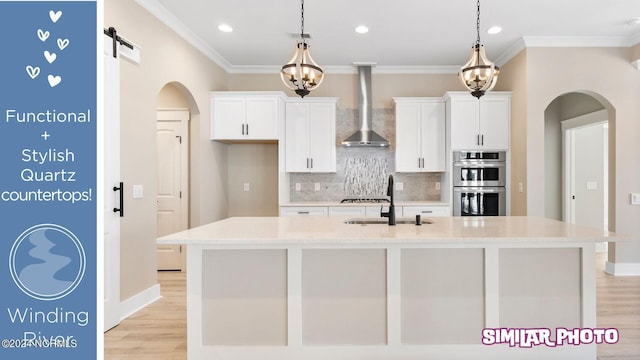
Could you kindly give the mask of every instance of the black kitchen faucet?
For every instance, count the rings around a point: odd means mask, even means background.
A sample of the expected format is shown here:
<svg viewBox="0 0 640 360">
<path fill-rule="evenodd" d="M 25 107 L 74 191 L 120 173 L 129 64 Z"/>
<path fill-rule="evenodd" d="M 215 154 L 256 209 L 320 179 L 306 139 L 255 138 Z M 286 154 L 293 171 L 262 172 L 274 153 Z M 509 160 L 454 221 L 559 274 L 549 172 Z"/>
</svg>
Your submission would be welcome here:
<svg viewBox="0 0 640 360">
<path fill-rule="evenodd" d="M 394 188 L 394 180 L 392 175 L 389 175 L 388 183 L 387 196 L 390 196 L 390 203 L 388 212 L 382 212 L 382 209 L 381 212 L 381 217 L 386 217 L 390 220 L 388 220 L 388 225 L 396 225 L 395 207 L 393 198 Z"/>
</svg>

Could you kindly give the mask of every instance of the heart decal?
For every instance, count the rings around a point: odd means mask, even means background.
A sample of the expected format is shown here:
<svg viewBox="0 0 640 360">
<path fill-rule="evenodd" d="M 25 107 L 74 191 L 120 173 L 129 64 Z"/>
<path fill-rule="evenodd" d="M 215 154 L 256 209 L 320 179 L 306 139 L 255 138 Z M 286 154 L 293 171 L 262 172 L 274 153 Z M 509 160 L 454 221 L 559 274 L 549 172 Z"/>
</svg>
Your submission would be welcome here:
<svg viewBox="0 0 640 360">
<path fill-rule="evenodd" d="M 58 38 L 57 40 L 57 44 L 60 50 L 64 50 L 69 44 L 69 39 L 62 39 Z"/>
<path fill-rule="evenodd" d="M 57 56 L 55 53 L 51 53 L 48 51 L 44 51 L 44 56 L 47 61 L 51 64 L 52 63 L 56 60 Z"/>
<path fill-rule="evenodd" d="M 44 42 L 48 39 L 50 35 L 49 31 L 43 31 L 42 29 L 38 29 L 37 32 L 38 38 L 43 42 Z"/>
<path fill-rule="evenodd" d="M 50 18 L 53 23 L 55 23 L 59 20 L 62 15 L 62 11 L 58 10 L 60 11 L 55 12 L 52 10 L 50 10 L 49 13 Z"/>
<path fill-rule="evenodd" d="M 40 73 L 40 69 L 39 67 L 35 67 L 28 65 L 30 66 L 26 66 L 26 70 L 27 74 L 32 78 L 30 79 L 35 79 L 39 74 Z"/>
<path fill-rule="evenodd" d="M 51 87 L 55 87 L 56 86 L 60 83 L 62 79 L 61 76 L 48 75 L 48 81 Z"/>
</svg>

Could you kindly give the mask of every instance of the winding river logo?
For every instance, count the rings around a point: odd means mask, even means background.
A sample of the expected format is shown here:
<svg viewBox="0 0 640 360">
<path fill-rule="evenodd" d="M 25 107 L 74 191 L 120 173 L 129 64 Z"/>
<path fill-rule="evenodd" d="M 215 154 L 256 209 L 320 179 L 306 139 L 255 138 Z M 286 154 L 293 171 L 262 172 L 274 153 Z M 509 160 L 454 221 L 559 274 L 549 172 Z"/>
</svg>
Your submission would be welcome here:
<svg viewBox="0 0 640 360">
<path fill-rule="evenodd" d="M 10 253 L 9 262 L 10 271 L 14 282 L 24 293 L 33 298 L 41 300 L 54 300 L 62 298 L 73 292 L 82 280 L 86 265 L 86 259 L 83 247 L 77 237 L 69 230 L 61 226 L 53 224 L 41 224 L 32 227 L 23 232 L 17 239 L 13 245 Z"/>
</svg>

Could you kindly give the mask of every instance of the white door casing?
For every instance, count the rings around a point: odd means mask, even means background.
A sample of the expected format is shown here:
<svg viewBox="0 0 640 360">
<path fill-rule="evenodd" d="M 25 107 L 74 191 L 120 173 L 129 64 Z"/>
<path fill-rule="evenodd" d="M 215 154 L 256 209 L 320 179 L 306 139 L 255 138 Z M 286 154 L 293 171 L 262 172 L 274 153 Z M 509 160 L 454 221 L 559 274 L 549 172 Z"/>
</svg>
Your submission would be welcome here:
<svg viewBox="0 0 640 360">
<path fill-rule="evenodd" d="M 185 109 L 160 109 L 157 113 L 157 162 L 158 176 L 157 205 L 157 236 L 161 236 L 187 229 L 188 225 L 188 141 L 188 131 L 189 111 Z M 158 259 L 158 270 L 186 270 L 184 251 L 180 245 L 159 245 L 157 249 Z"/>
<path fill-rule="evenodd" d="M 104 50 L 103 54 L 104 68 L 104 92 L 103 151 L 104 157 L 102 197 L 103 201 L 104 231 L 103 237 L 104 251 L 104 299 L 103 303 L 104 309 L 104 323 L 103 330 L 106 331 L 117 325 L 120 321 L 120 215 L 112 210 L 122 206 L 119 202 L 119 193 L 114 191 L 114 187 L 119 187 L 120 178 L 120 78 L 119 57 L 113 57 L 113 41 L 111 37 L 104 36 Z"/>
</svg>

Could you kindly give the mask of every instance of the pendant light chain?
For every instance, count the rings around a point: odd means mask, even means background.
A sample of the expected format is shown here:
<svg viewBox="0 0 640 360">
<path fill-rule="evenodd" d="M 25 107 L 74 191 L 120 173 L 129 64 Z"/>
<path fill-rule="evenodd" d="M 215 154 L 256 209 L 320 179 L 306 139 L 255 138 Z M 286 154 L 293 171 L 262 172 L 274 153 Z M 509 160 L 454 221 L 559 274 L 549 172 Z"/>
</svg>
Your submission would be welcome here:
<svg viewBox="0 0 640 360">
<path fill-rule="evenodd" d="M 301 0 L 301 37 L 303 40 L 304 42 L 304 0 Z"/>
<path fill-rule="evenodd" d="M 477 44 L 480 44 L 481 40 L 480 42 L 480 0 L 477 0 Z"/>
</svg>

